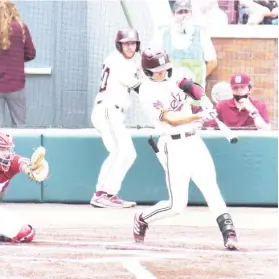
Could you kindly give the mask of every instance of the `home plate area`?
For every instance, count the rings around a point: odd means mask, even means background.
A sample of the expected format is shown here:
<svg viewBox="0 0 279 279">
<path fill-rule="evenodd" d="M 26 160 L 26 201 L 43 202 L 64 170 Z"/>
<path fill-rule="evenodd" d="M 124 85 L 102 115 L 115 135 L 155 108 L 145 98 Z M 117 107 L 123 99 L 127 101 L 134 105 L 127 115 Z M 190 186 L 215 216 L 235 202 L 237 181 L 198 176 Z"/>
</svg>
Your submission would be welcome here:
<svg viewBox="0 0 279 279">
<path fill-rule="evenodd" d="M 68 278 L 78 279 L 105 278 L 175 279 L 190 278 L 205 279 L 218 278 L 273 279 L 278 278 L 277 263 L 277 228 L 273 220 L 276 220 L 277 209 L 244 209 L 249 220 L 244 227 L 243 214 L 236 208 L 232 208 L 231 212 L 235 216 L 240 243 L 240 251 L 228 251 L 224 248 L 221 235 L 214 223 L 208 220 L 209 215 L 206 208 L 190 208 L 184 213 L 170 221 L 157 222 L 151 225 L 146 236 L 146 242 L 142 244 L 135 243 L 132 236 L 133 216 L 137 209 L 121 210 L 98 210 L 82 205 L 59 205 L 54 206 L 58 214 L 48 212 L 55 218 L 38 218 L 33 212 L 35 205 L 26 206 L 30 209 L 30 214 L 38 236 L 33 243 L 12 245 L 8 243 L 0 243 L 1 279 L 12 278 L 38 278 L 42 279 L 47 278 L 57 279 Z M 45 205 L 37 205 L 37 212 L 41 211 L 41 216 L 46 216 L 46 212 L 52 205 L 47 209 Z M 21 204 L 10 205 L 13 211 L 21 211 Z M 259 215 L 256 223 L 252 215 Z M 81 214 L 76 214 L 78 209 Z M 90 216 L 95 218 L 90 220 Z M 262 222 L 258 221 L 262 218 Z"/>
</svg>

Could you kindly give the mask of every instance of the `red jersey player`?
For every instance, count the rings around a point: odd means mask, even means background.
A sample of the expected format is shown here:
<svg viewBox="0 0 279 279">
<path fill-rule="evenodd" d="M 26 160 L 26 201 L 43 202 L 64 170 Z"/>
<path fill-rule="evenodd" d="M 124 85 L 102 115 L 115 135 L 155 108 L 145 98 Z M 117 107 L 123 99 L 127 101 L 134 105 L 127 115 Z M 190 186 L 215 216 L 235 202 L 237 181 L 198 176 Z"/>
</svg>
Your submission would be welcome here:
<svg viewBox="0 0 279 279">
<path fill-rule="evenodd" d="M 30 170 L 29 168 L 30 162 L 30 158 L 25 158 L 19 155 L 14 153 L 14 144 L 12 136 L 0 132 L 0 199 L 3 198 L 5 190 L 6 190 L 12 178 L 18 173 L 23 172 L 29 174 Z M 11 242 L 15 243 L 20 242 L 31 242 L 35 236 L 35 232 L 31 225 L 25 224 L 20 220 L 15 218 L 11 213 L 4 208 L 0 206 L 0 241 Z"/>
</svg>

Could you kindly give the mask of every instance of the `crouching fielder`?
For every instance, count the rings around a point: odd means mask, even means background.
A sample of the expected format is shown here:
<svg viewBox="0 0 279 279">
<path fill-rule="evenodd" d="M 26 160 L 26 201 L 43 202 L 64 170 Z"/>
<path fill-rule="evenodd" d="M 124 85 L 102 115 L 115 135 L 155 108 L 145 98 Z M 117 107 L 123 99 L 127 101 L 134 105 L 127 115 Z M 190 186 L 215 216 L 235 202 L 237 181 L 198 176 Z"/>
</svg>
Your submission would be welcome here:
<svg viewBox="0 0 279 279">
<path fill-rule="evenodd" d="M 12 136 L 4 133 L 0 133 L 0 201 L 3 199 L 5 191 L 9 184 L 11 179 L 18 173 L 23 172 L 27 174 L 32 181 L 41 182 L 47 178 L 49 170 L 48 164 L 44 157 L 45 157 L 45 150 L 43 147 L 39 147 L 35 150 L 30 159 L 26 158 L 14 153 L 14 144 Z M 16 243 L 23 242 L 31 242 L 35 236 L 34 228 L 30 224 L 26 224 L 23 220 L 18 218 L 2 206 L 0 206 L 0 241 Z"/>
<path fill-rule="evenodd" d="M 231 250 L 237 249 L 237 241 L 236 234 L 232 219 L 228 211 L 217 184 L 215 168 L 212 158 L 206 146 L 200 137 L 196 133 L 196 125 L 195 121 L 203 119 L 210 118 L 210 112 L 206 111 L 196 114 L 192 114 L 191 105 L 186 101 L 187 95 L 177 86 L 175 81 L 171 79 L 172 67 L 167 53 L 161 50 L 146 49 L 142 54 L 141 60 L 143 71 L 147 77 L 140 86 L 139 96 L 143 107 L 154 121 L 155 127 L 160 132 L 159 149 L 162 157 L 164 169 L 166 173 L 166 183 L 168 188 L 169 200 L 160 202 L 143 212 L 136 214 L 134 220 L 134 227 L 133 234 L 136 242 L 143 242 L 148 224 L 156 220 L 181 213 L 188 202 L 188 190 L 190 178 L 192 179 L 200 190 L 205 198 L 210 209 L 217 222 L 223 237 L 225 247 Z"/>
</svg>

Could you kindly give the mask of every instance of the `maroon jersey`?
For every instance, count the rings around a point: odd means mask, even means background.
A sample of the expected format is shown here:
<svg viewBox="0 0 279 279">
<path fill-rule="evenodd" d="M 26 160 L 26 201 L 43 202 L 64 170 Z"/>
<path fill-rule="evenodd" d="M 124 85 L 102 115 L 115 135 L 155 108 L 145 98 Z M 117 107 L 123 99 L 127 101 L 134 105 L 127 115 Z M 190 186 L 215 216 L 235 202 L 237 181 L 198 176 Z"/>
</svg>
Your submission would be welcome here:
<svg viewBox="0 0 279 279">
<path fill-rule="evenodd" d="M 26 62 L 34 59 L 36 55 L 36 51 L 27 25 L 24 25 L 25 37 L 25 42 L 23 42 L 22 32 L 21 27 L 18 22 L 14 20 L 11 23 L 11 30 L 12 30 L 10 39 L 11 45 L 8 50 L 0 50 L 0 93 L 7 93 L 17 91 L 23 89 L 25 85 L 24 62 Z"/>
<path fill-rule="evenodd" d="M 7 188 L 9 184 L 11 179 L 17 174 L 21 171 L 20 168 L 20 164 L 24 158 L 19 155 L 14 155 L 11 165 L 8 171 L 6 172 L 5 172 L 2 170 L 0 170 L 0 193 L 4 192 L 6 188 Z"/>
</svg>

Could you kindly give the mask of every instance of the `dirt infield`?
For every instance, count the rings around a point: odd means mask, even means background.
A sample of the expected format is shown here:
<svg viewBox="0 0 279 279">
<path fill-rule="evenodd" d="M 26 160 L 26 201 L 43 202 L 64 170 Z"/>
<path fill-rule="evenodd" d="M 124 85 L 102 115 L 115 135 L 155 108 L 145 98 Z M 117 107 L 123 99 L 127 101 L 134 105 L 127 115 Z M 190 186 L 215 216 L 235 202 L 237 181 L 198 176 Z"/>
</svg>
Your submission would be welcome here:
<svg viewBox="0 0 279 279">
<path fill-rule="evenodd" d="M 145 245 L 133 243 L 132 232 L 134 214 L 139 208 L 122 210 L 96 209 L 86 205 L 30 204 L 3 204 L 9 209 L 28 221 L 36 228 L 37 233 L 36 242 L 29 244 L 12 245 L 5 243 L 0 243 L 0 279 L 10 278 L 15 279 L 27 278 L 46 279 L 87 279 L 95 278 L 130 279 L 134 278 L 141 279 L 194 279 L 238 278 L 253 279 L 273 279 L 278 278 L 278 266 L 277 241 L 278 237 L 277 226 L 278 221 L 277 208 L 230 208 L 239 236 L 241 249 L 236 252 L 226 251 L 223 246 L 221 235 L 214 220 L 207 208 L 199 207 L 188 207 L 181 215 L 154 223 L 147 232 Z"/>
</svg>

